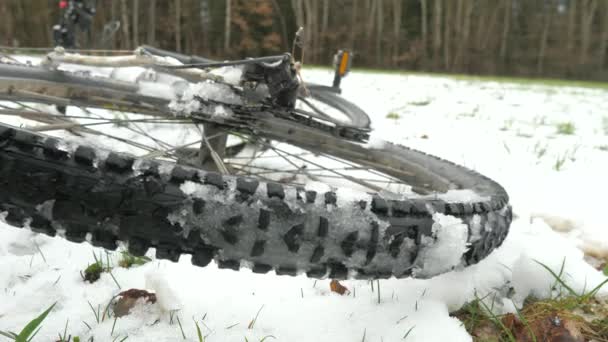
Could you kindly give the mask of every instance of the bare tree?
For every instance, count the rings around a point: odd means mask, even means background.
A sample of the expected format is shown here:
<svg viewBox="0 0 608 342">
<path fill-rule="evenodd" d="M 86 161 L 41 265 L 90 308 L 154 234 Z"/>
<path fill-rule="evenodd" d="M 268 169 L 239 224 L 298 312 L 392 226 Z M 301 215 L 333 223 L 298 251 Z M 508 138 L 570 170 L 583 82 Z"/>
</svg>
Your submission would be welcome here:
<svg viewBox="0 0 608 342">
<path fill-rule="evenodd" d="M 279 5 L 277 1 L 278 0 L 272 0 L 274 10 L 279 19 L 282 36 L 282 40 L 284 47 L 285 52 L 289 49 L 288 36 L 286 21 L 280 6 Z"/>
<path fill-rule="evenodd" d="M 391 64 L 396 66 L 399 56 L 400 52 L 399 48 L 401 44 L 401 29 L 402 7 L 402 0 L 393 0 L 393 45 L 393 52 Z"/>
<path fill-rule="evenodd" d="M 367 3 L 368 10 L 364 13 L 368 14 L 366 15 L 369 19 L 367 23 L 366 32 L 366 38 L 369 45 L 371 45 L 371 39 L 374 28 L 375 21 L 376 15 L 376 8 L 377 0 L 368 0 Z"/>
<path fill-rule="evenodd" d="M 466 59 L 466 56 L 469 45 L 469 40 L 471 24 L 471 19 L 474 7 L 472 1 L 464 0 L 458 5 L 463 7 L 459 10 L 462 18 L 459 22 L 460 27 L 459 34 L 458 48 L 456 50 L 456 54 L 454 58 L 454 63 L 455 68 L 462 68 L 463 61 L 461 60 Z"/>
<path fill-rule="evenodd" d="M 491 9 L 491 13 L 488 17 L 488 19 L 479 31 L 483 33 L 482 35 L 482 39 L 480 43 L 479 48 L 483 51 L 487 51 L 490 40 L 496 35 L 496 28 L 498 24 L 498 18 L 501 8 L 500 6 L 489 6 L 488 10 Z"/>
<path fill-rule="evenodd" d="M 133 0 L 133 11 L 132 15 L 133 27 L 133 43 L 134 47 L 139 45 L 139 0 Z"/>
<path fill-rule="evenodd" d="M 126 0 L 121 0 L 121 9 L 122 21 L 121 25 L 123 33 L 123 48 L 126 49 L 130 49 L 131 47 L 130 39 L 129 34 L 129 24 L 128 9 L 127 5 Z"/>
<path fill-rule="evenodd" d="M 351 23 L 350 28 L 351 26 L 350 39 L 350 48 L 355 49 L 357 28 L 358 27 L 357 22 L 357 13 L 359 1 L 357 0 L 353 0 L 353 5 L 351 13 Z"/>
<path fill-rule="evenodd" d="M 570 53 L 574 50 L 575 44 L 575 39 L 576 17 L 576 13 L 577 5 L 578 1 L 569 1 L 568 4 L 569 7 L 568 12 L 567 38 L 567 48 Z"/>
<path fill-rule="evenodd" d="M 547 7 L 546 5 L 544 9 L 543 30 L 541 36 L 540 44 L 537 62 L 537 74 L 540 75 L 543 73 L 545 53 L 546 49 L 549 32 L 552 20 L 553 13 L 555 10 L 554 6 L 553 1 L 549 1 Z"/>
<path fill-rule="evenodd" d="M 175 42 L 176 50 L 179 52 L 183 51 L 182 50 L 181 41 L 182 41 L 181 30 L 181 17 L 182 7 L 181 0 L 174 0 L 175 12 L 175 19 L 174 23 L 175 31 Z"/>
<path fill-rule="evenodd" d="M 435 66 L 438 67 L 440 62 L 440 56 L 442 44 L 442 0 L 434 0 L 434 4 L 435 6 L 433 15 L 434 17 L 434 42 L 433 46 L 434 54 Z"/>
<path fill-rule="evenodd" d="M 581 42 L 579 59 L 579 63 L 584 65 L 587 61 L 589 52 L 589 46 L 591 38 L 593 18 L 594 18 L 597 6 L 597 0 L 582 0 L 581 19 Z"/>
<path fill-rule="evenodd" d="M 500 49 L 500 57 L 503 62 L 505 61 L 508 53 L 508 42 L 511 20 L 512 5 L 512 0 L 504 0 L 505 8 L 502 33 Z"/>
<path fill-rule="evenodd" d="M 451 34 L 453 29 L 452 27 L 452 18 L 453 16 L 451 8 L 452 1 L 446 1 L 445 8 L 445 14 L 444 37 L 444 41 L 443 48 L 444 56 L 443 54 L 444 60 L 444 69 L 448 71 L 450 66 L 451 38 Z"/>
<path fill-rule="evenodd" d="M 329 0 L 323 0 L 322 15 L 321 32 L 327 32 L 328 25 L 329 19 L 329 11 L 330 13 L 329 4 Z"/>
<path fill-rule="evenodd" d="M 303 4 L 303 0 L 292 0 L 292 6 L 293 10 L 295 13 L 296 21 L 296 25 L 299 27 L 297 28 L 305 26 L 304 21 Z"/>
<path fill-rule="evenodd" d="M 147 43 L 151 45 L 156 45 L 156 13 L 155 15 L 156 9 L 156 0 L 148 0 L 148 16 L 147 39 Z"/>
<path fill-rule="evenodd" d="M 377 16 L 377 20 L 376 39 L 376 65 L 383 65 L 382 43 L 383 39 L 382 40 L 383 34 L 384 22 L 383 5 L 383 1 L 376 0 L 377 12 L 376 10 Z"/>
<path fill-rule="evenodd" d="M 13 29 L 14 25 L 12 18 L 10 14 L 9 5 L 7 1 L 2 1 L 0 4 L 0 15 L 3 19 L 4 23 L 4 38 L 2 44 L 9 46 L 13 46 L 14 33 Z"/>
<path fill-rule="evenodd" d="M 599 45 L 598 67 L 603 71 L 606 67 L 606 56 L 608 48 L 608 2 L 603 2 L 604 7 L 602 11 L 604 13 L 603 20 L 603 26 L 601 38 Z"/>
<path fill-rule="evenodd" d="M 421 6 L 421 30 L 422 36 L 423 52 L 425 56 L 427 54 L 428 44 L 428 26 L 427 21 L 428 13 L 427 0 L 420 0 Z"/>
<path fill-rule="evenodd" d="M 224 26 L 225 24 L 225 29 L 224 34 L 225 32 L 224 41 L 224 51 L 228 51 L 230 47 L 231 33 L 231 6 L 232 8 L 231 0 L 226 0 L 225 21 Z"/>
</svg>

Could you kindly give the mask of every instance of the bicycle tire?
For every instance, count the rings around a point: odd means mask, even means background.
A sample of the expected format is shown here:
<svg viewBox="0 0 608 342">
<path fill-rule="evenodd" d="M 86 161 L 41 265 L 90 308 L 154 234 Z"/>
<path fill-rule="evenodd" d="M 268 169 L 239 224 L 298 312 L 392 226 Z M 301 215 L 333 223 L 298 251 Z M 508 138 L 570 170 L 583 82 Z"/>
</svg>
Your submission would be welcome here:
<svg viewBox="0 0 608 342">
<path fill-rule="evenodd" d="M 348 118 L 348 126 L 363 129 L 369 129 L 371 125 L 371 121 L 368 115 L 361 108 L 334 92 L 328 90 L 324 87 L 309 87 L 308 89 L 312 98 L 321 102 L 345 114 Z"/>
<path fill-rule="evenodd" d="M 368 163 L 387 173 L 401 174 L 402 168 L 415 171 L 410 183 L 443 192 L 455 188 L 472 189 L 487 200 L 475 202 L 447 202 L 432 198 L 408 198 L 401 200 L 387 200 L 378 195 L 355 201 L 341 199 L 338 191 L 317 192 L 271 182 L 262 182 L 246 177 L 227 176 L 159 161 L 141 161 L 129 155 L 80 146 L 65 150 L 63 141 L 0 124 L 0 212 L 6 212 L 5 221 L 14 226 L 28 226 L 35 231 L 54 236 L 58 231 L 70 241 L 81 242 L 88 238 L 93 245 L 114 250 L 118 241 L 126 241 L 131 252 L 139 256 L 154 246 L 157 257 L 176 261 L 181 254 L 191 254 L 193 264 L 203 266 L 215 259 L 220 268 L 239 269 L 244 263 L 260 274 L 274 269 L 277 274 L 295 275 L 304 271 L 309 277 L 342 279 L 350 275 L 362 279 L 411 276 L 422 277 L 434 276 L 437 272 L 427 272 L 422 268 L 424 253 L 437 237 L 434 232 L 435 216 L 439 213 L 454 216 L 466 225 L 466 238 L 470 246 L 455 266 L 466 266 L 481 260 L 502 243 L 507 234 L 512 217 L 507 194 L 500 185 L 475 172 L 449 162 L 399 145 L 387 144 L 379 148 L 352 143 L 326 133 L 282 120 L 265 120 L 261 117 L 260 131 L 265 137 L 289 142 L 315 151 L 320 140 L 330 142 L 323 145 L 342 159 L 356 154 L 359 162 Z M 353 218 L 357 220 L 345 222 L 340 216 Z M 198 191 L 189 194 L 184 187 Z"/>
</svg>

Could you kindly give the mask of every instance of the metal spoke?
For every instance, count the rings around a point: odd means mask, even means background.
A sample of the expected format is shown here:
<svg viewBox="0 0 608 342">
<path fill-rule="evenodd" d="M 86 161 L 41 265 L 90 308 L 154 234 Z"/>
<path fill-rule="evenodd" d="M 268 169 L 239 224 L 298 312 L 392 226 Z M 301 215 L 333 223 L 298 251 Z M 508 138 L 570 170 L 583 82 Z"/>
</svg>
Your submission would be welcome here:
<svg viewBox="0 0 608 342">
<path fill-rule="evenodd" d="M 305 104 L 314 111 L 325 119 L 327 118 L 331 118 L 328 114 L 321 110 L 316 106 L 314 105 L 304 97 L 298 97 L 298 101 L 299 100 Z"/>
<path fill-rule="evenodd" d="M 303 161 L 330 172 L 342 177 L 345 179 L 357 184 L 361 185 L 370 189 L 377 192 L 383 190 L 383 189 L 373 184 L 363 181 L 358 180 L 358 179 L 333 170 L 327 168 L 317 163 L 312 162 L 303 158 L 297 156 L 288 152 L 275 147 L 270 146 L 269 148 L 272 148 L 277 151 Z M 270 144 L 262 142 L 261 143 L 267 146 Z"/>
<path fill-rule="evenodd" d="M 104 122 L 84 123 L 73 123 L 75 122 L 56 124 L 51 124 L 43 126 L 27 127 L 33 131 L 44 131 L 61 130 L 65 130 L 80 127 L 84 127 L 104 125 L 113 124 L 119 124 L 140 122 L 151 123 L 166 123 L 177 124 L 190 123 L 192 122 L 168 121 L 151 121 L 148 119 L 134 119 L 130 120 L 108 120 Z"/>
<path fill-rule="evenodd" d="M 203 136 L 203 140 L 207 148 L 211 154 L 211 156 L 217 168 L 220 172 L 221 173 L 226 175 L 230 173 L 229 172 L 221 157 L 218 154 L 213 148 L 209 142 L 208 138 L 204 135 Z"/>
</svg>

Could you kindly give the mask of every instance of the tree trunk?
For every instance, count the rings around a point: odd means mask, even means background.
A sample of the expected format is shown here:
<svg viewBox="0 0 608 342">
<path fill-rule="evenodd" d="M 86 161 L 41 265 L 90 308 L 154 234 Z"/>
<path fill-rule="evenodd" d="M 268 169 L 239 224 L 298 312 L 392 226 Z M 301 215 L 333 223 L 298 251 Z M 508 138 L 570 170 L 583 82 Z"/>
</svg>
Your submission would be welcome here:
<svg viewBox="0 0 608 342">
<path fill-rule="evenodd" d="M 495 28 L 498 20 L 498 15 L 500 11 L 500 6 L 494 6 L 492 13 L 485 25 L 480 31 L 485 33 L 481 42 L 480 47 L 482 51 L 487 51 L 489 42 L 491 38 L 495 36 Z"/>
<path fill-rule="evenodd" d="M 133 43 L 134 47 L 140 46 L 139 45 L 139 0 L 133 0 L 133 11 L 132 15 L 133 27 Z"/>
<path fill-rule="evenodd" d="M 111 17 L 112 21 L 120 20 L 118 18 L 118 12 L 116 0 L 111 0 L 111 6 L 110 4 L 111 10 Z"/>
<path fill-rule="evenodd" d="M 450 8 L 452 3 L 452 0 L 446 2 L 445 11 L 444 39 L 443 49 L 444 55 L 444 69 L 449 72 L 450 66 L 451 39 L 452 23 L 452 16 L 453 18 L 452 12 Z"/>
<path fill-rule="evenodd" d="M 380 0 L 376 0 L 377 12 L 376 10 L 377 16 L 377 21 L 376 44 L 376 66 L 383 66 L 383 58 L 382 43 L 384 23 L 383 6 L 383 2 Z"/>
<path fill-rule="evenodd" d="M 508 42 L 510 27 L 511 20 L 512 4 L 512 0 L 505 0 L 505 13 L 501 41 L 500 52 L 500 56 L 502 63 L 505 63 L 507 57 L 508 51 Z"/>
<path fill-rule="evenodd" d="M 600 70 L 604 70 L 606 67 L 606 56 L 608 48 L 608 2 L 604 2 L 604 7 L 603 11 L 604 15 L 603 20 L 603 29 L 599 46 L 598 66 Z"/>
<path fill-rule="evenodd" d="M 580 49 L 579 64 L 583 64 L 587 63 L 589 50 L 589 46 L 591 38 L 593 20 L 597 6 L 597 0 L 583 0 L 581 27 L 581 44 Z"/>
<path fill-rule="evenodd" d="M 458 43 L 458 47 L 454 61 L 454 65 L 456 69 L 463 70 L 463 60 L 468 61 L 468 53 L 471 19 L 473 11 L 473 4 L 471 1 L 465 0 L 463 4 L 462 13 L 461 12 L 462 18 L 459 25 L 461 25 L 460 36 Z"/>
<path fill-rule="evenodd" d="M 284 47 L 283 50 L 287 52 L 289 48 L 288 37 L 287 27 L 284 15 L 283 16 L 282 10 L 277 1 L 278 0 L 272 0 L 274 10 L 279 18 L 280 25 L 282 38 L 282 42 Z"/>
<path fill-rule="evenodd" d="M 544 18 L 543 32 L 542 30 L 540 45 L 537 63 L 537 74 L 542 75 L 544 68 L 544 60 L 547 43 L 549 33 L 554 9 L 552 0 L 544 9 L 545 13 Z"/>
<path fill-rule="evenodd" d="M 427 19 L 428 13 L 427 0 L 420 0 L 421 6 L 421 28 L 422 36 L 423 52 L 424 56 L 426 56 L 428 49 L 428 30 Z"/>
<path fill-rule="evenodd" d="M 579 1 L 569 1 L 568 4 L 569 8 L 568 15 L 567 38 L 567 48 L 570 53 L 572 53 L 575 47 L 576 43 L 575 39 L 576 21 L 576 6 Z"/>
<path fill-rule="evenodd" d="M 224 25 L 225 23 L 225 29 L 224 34 L 225 32 L 224 41 L 224 51 L 227 52 L 230 47 L 231 33 L 231 14 L 232 8 L 231 0 L 226 0 L 225 20 Z"/>
<path fill-rule="evenodd" d="M 351 26 L 350 39 L 350 48 L 354 50 L 355 48 L 356 40 L 356 36 L 357 32 L 356 28 L 358 28 L 357 18 L 358 0 L 353 0 L 353 5 L 351 13 L 351 23 L 350 28 Z"/>
<path fill-rule="evenodd" d="M 367 16 L 369 19 L 367 23 L 366 34 L 367 41 L 368 43 L 368 47 L 371 52 L 371 39 L 374 28 L 374 23 L 376 16 L 376 1 L 378 0 L 368 0 L 369 7 L 369 11 L 365 11 L 368 15 Z"/>
<path fill-rule="evenodd" d="M 313 19 L 314 15 L 312 7 L 310 0 L 303 0 L 304 9 L 304 13 L 305 27 L 306 54 L 308 57 L 308 63 L 314 63 L 314 57 L 315 43 L 314 38 L 315 32 Z"/>
<path fill-rule="evenodd" d="M 156 45 L 156 37 L 155 39 L 156 33 L 156 13 L 155 15 L 156 9 L 156 0 L 147 0 L 149 1 L 148 14 L 148 18 L 147 39 L 147 43 L 151 45 Z"/>
<path fill-rule="evenodd" d="M 393 0 L 393 54 L 391 64 L 396 67 L 399 57 L 400 53 L 401 37 L 401 28 L 402 6 L 402 0 Z"/>
<path fill-rule="evenodd" d="M 123 33 L 123 48 L 126 49 L 131 49 L 131 46 L 129 34 L 129 24 L 128 9 L 127 5 L 126 0 L 121 0 L 121 7 L 122 21 L 121 25 Z"/>
<path fill-rule="evenodd" d="M 5 1 L 0 2 L 0 15 L 3 19 L 4 23 L 4 36 L 2 42 L 3 45 L 11 46 L 13 45 L 14 33 L 13 29 L 14 25 L 13 22 L 13 18 L 10 13 L 9 4 Z"/>
<path fill-rule="evenodd" d="M 435 67 L 439 67 L 440 61 L 442 41 L 442 0 L 434 0 L 435 9 L 433 14 L 434 18 L 434 53 Z"/>
<path fill-rule="evenodd" d="M 292 0 L 292 7 L 294 11 L 296 19 L 296 24 L 299 28 L 304 26 L 304 22 L 303 5 L 302 0 Z"/>
<path fill-rule="evenodd" d="M 181 0 L 174 0 L 175 8 L 175 20 L 174 24 L 175 30 L 175 43 L 177 53 L 182 51 L 181 40 L 182 42 L 181 31 L 181 12 L 182 8 L 181 4 Z"/>
<path fill-rule="evenodd" d="M 320 34 L 319 15 L 318 0 L 311 0 L 311 8 L 312 12 L 311 17 L 312 22 L 311 29 L 313 31 L 313 35 L 312 39 L 313 43 L 312 51 L 313 59 L 312 57 L 313 62 L 318 63 L 319 59 Z"/>
<path fill-rule="evenodd" d="M 323 33 L 327 32 L 329 17 L 329 0 L 323 0 L 322 14 L 322 18 L 321 31 Z"/>
</svg>

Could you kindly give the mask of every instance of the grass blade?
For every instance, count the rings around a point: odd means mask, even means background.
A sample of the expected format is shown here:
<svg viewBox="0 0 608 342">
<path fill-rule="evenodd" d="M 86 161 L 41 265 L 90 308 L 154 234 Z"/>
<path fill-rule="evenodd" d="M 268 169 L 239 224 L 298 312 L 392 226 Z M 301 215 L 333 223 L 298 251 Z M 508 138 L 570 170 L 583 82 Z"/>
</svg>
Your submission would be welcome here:
<svg viewBox="0 0 608 342">
<path fill-rule="evenodd" d="M 199 323 L 195 321 L 196 328 L 197 332 L 198 340 L 200 342 L 204 342 L 204 341 L 200 327 L 198 324 Z"/>
<path fill-rule="evenodd" d="M 41 324 L 43 321 L 48 315 L 50 313 L 57 303 L 54 303 L 46 310 L 40 315 L 33 320 L 28 323 L 20 333 L 17 337 L 17 339 L 25 341 L 28 341 L 28 339 L 36 330 Z"/>
<path fill-rule="evenodd" d="M 8 332 L 0 331 L 0 335 L 3 336 L 4 336 L 10 339 L 15 340 L 18 336 L 17 334 L 12 332 Z"/>
<path fill-rule="evenodd" d="M 487 312 L 490 316 L 490 318 L 494 323 L 495 325 L 499 327 L 507 334 L 509 341 L 514 342 L 516 342 L 516 340 L 509 329 L 503 324 L 503 323 L 492 311 L 483 301 L 476 298 L 480 301 L 479 302 Z"/>
<path fill-rule="evenodd" d="M 537 260 L 534 260 L 535 262 L 547 270 L 556 280 L 563 287 L 573 296 L 577 298 L 581 296 L 578 294 L 562 280 L 560 276 L 555 273 L 552 269 Z"/>
<path fill-rule="evenodd" d="M 407 339 L 407 338 L 413 330 L 415 327 L 416 326 L 412 326 L 406 333 L 402 338 L 403 339 Z"/>
</svg>

